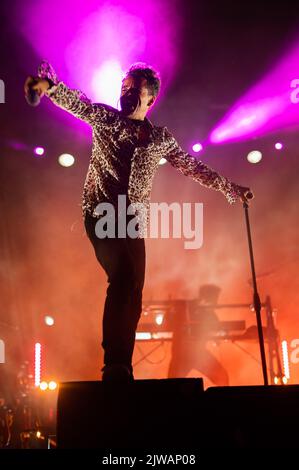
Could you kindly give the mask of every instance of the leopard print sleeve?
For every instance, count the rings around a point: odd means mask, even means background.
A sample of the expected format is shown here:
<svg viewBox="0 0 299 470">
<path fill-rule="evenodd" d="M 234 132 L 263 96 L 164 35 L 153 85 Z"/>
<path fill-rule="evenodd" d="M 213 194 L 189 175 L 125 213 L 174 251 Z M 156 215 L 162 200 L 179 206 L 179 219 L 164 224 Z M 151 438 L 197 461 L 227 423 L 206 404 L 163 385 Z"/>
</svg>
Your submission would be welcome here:
<svg viewBox="0 0 299 470">
<path fill-rule="evenodd" d="M 106 110 L 104 106 L 100 104 L 93 104 L 86 96 L 86 95 L 79 90 L 73 90 L 69 88 L 61 81 L 60 82 L 52 66 L 46 61 L 42 61 L 38 69 L 38 77 L 48 79 L 54 84 L 47 91 L 45 94 L 56 105 L 72 114 L 76 117 L 92 125 L 97 124 L 103 119 L 106 113 Z"/>
<path fill-rule="evenodd" d="M 174 167 L 180 171 L 185 175 L 190 177 L 204 186 L 222 192 L 225 196 L 230 204 L 234 203 L 238 200 L 240 192 L 239 191 L 239 186 L 219 174 L 214 170 L 193 156 L 190 155 L 181 148 L 169 130 L 165 126 L 164 131 L 165 159 Z"/>
</svg>

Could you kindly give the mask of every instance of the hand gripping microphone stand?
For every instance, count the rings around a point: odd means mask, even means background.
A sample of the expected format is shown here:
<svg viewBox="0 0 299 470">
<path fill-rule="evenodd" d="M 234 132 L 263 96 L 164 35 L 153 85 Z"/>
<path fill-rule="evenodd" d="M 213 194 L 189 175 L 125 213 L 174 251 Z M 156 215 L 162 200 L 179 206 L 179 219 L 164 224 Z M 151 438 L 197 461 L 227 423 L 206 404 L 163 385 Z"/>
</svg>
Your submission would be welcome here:
<svg viewBox="0 0 299 470">
<path fill-rule="evenodd" d="M 266 359 L 263 334 L 261 315 L 261 304 L 259 295 L 257 290 L 257 286 L 253 252 L 252 243 L 250 225 L 249 218 L 248 203 L 243 201 L 243 208 L 244 206 L 246 225 L 247 233 L 249 249 L 250 260 L 252 276 L 253 294 L 253 304 L 256 315 L 257 324 L 259 340 L 260 351 L 264 384 L 266 386 L 268 385 L 268 381 Z"/>
<path fill-rule="evenodd" d="M 25 95 L 25 98 L 27 102 L 29 105 L 34 107 L 40 104 L 40 97 L 37 91 L 38 90 L 36 90 L 32 88 L 37 82 L 38 81 L 34 81 L 30 86 L 28 92 L 29 93 Z"/>
</svg>

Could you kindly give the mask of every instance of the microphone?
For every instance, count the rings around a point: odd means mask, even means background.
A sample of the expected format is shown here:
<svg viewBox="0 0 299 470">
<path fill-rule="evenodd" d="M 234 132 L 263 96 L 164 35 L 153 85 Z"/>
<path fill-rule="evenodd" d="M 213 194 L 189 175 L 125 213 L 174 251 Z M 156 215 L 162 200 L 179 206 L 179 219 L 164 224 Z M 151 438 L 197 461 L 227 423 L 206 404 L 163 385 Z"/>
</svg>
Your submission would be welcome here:
<svg viewBox="0 0 299 470">
<path fill-rule="evenodd" d="M 122 113 L 126 116 L 131 115 L 129 114 L 135 113 L 134 112 L 140 104 L 140 90 L 137 88 L 132 88 L 125 93 L 125 94 L 120 97 L 120 101 Z"/>
<path fill-rule="evenodd" d="M 32 88 L 37 82 L 33 82 L 29 88 L 29 90 L 27 94 L 25 94 L 25 98 L 27 102 L 29 105 L 34 107 L 40 104 L 40 97 L 37 91 L 38 90 L 36 90 Z"/>
<path fill-rule="evenodd" d="M 254 196 L 252 192 L 251 191 L 247 191 L 245 195 L 246 199 L 253 199 Z"/>
</svg>

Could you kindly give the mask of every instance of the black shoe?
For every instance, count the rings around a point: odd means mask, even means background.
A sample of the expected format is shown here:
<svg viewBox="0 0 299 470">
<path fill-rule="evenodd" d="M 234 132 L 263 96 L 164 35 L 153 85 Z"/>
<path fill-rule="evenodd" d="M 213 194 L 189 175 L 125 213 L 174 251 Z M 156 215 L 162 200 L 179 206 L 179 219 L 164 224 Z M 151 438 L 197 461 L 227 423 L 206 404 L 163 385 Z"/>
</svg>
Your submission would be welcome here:
<svg viewBox="0 0 299 470">
<path fill-rule="evenodd" d="M 134 380 L 133 374 L 130 369 L 126 365 L 122 364 L 113 364 L 111 365 L 107 365 L 103 367 L 102 381 L 109 382 L 130 382 Z"/>
</svg>

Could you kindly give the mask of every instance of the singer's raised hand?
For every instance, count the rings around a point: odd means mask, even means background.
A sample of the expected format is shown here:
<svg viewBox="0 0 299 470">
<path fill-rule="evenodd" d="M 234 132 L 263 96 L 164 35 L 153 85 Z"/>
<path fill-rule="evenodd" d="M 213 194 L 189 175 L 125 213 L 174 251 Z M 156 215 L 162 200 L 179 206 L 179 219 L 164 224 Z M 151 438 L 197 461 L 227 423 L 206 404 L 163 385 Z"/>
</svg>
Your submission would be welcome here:
<svg viewBox="0 0 299 470">
<path fill-rule="evenodd" d="M 250 188 L 246 187 L 238 186 L 239 193 L 240 199 L 241 202 L 245 202 L 247 203 L 251 201 L 254 197 L 254 195 Z"/>
<path fill-rule="evenodd" d="M 49 87 L 50 85 L 48 80 L 39 78 L 38 77 L 28 76 L 25 81 L 24 88 L 25 96 L 29 96 L 30 89 L 35 90 L 36 90 L 39 96 L 42 97 Z"/>
</svg>

